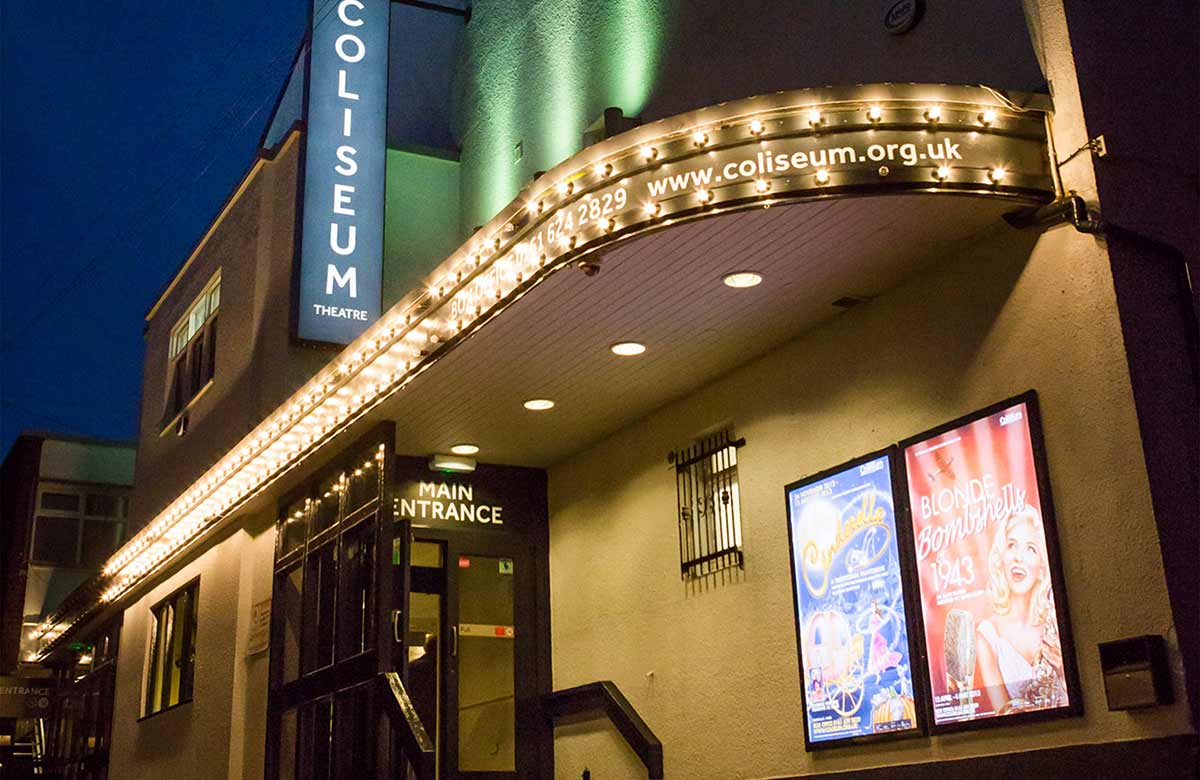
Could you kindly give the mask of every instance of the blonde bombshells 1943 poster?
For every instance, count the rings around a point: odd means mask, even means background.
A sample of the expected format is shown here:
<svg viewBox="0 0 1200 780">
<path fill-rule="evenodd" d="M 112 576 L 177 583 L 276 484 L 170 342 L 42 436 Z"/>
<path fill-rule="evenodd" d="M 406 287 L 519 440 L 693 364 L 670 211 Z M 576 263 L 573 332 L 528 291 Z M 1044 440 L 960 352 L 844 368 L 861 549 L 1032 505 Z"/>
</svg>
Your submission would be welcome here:
<svg viewBox="0 0 1200 780">
<path fill-rule="evenodd" d="M 940 725 L 1064 707 L 1069 704 L 1046 530 L 1032 444 L 1028 404 L 1021 402 L 905 447 L 904 452 L 934 723 Z"/>
</svg>

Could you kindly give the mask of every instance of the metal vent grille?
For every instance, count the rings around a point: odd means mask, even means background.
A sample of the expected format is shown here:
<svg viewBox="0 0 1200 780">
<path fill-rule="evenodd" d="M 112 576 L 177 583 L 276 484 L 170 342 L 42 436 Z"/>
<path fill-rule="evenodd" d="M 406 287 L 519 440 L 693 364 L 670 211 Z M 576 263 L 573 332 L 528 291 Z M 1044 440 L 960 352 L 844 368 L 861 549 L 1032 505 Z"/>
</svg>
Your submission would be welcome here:
<svg viewBox="0 0 1200 780">
<path fill-rule="evenodd" d="M 745 438 L 734 440 L 730 430 L 723 431 L 700 439 L 687 448 L 670 453 L 668 460 L 676 466 L 681 575 L 683 579 L 701 577 L 735 566 L 744 567 L 742 544 L 737 457 L 737 449 L 745 444 Z"/>
</svg>

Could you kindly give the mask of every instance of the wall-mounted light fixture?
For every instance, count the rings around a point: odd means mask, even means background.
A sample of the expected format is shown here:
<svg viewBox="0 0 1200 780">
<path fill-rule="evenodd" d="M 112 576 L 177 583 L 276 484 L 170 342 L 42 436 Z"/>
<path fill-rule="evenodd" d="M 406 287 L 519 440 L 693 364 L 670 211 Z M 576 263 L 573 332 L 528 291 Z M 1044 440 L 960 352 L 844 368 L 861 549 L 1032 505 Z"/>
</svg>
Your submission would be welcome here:
<svg viewBox="0 0 1200 780">
<path fill-rule="evenodd" d="M 435 453 L 430 458 L 428 464 L 429 469 L 435 471 L 463 473 L 470 473 L 476 470 L 476 461 L 472 458 L 458 455 Z"/>
</svg>

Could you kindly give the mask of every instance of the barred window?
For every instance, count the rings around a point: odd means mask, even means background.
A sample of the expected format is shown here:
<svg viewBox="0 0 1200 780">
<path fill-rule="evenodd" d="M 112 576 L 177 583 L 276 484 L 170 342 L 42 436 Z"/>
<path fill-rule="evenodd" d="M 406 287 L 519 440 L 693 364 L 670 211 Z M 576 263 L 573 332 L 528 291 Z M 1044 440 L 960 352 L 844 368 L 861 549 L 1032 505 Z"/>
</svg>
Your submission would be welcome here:
<svg viewBox="0 0 1200 780">
<path fill-rule="evenodd" d="M 669 460 L 676 468 L 681 575 L 683 578 L 704 576 L 732 566 L 744 566 L 737 464 L 737 449 L 745 444 L 745 439 L 734 440 L 731 431 L 725 430 L 696 440 L 687 448 L 671 453 Z"/>
<path fill-rule="evenodd" d="M 150 715 L 185 702 L 191 701 L 193 692 L 197 614 L 198 579 L 172 594 L 152 608 L 150 651 L 147 673 L 145 706 L 143 715 Z"/>
</svg>

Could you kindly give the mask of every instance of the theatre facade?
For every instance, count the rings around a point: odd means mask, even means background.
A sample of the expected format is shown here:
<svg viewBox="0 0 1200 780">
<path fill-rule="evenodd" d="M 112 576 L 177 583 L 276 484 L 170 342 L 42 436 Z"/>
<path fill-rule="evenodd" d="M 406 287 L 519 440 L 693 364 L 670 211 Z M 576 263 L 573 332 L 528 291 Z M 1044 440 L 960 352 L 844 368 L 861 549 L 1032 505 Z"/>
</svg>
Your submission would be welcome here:
<svg viewBox="0 0 1200 780">
<path fill-rule="evenodd" d="M 1068 3 L 856 6 L 699 2 L 482 2 L 460 6 L 345 0 L 320 4 L 255 162 L 147 316 L 141 428 L 132 513 L 141 530 L 39 627 L 42 660 L 73 680 L 98 672 L 78 664 L 89 643 L 105 638 L 106 719 L 59 709 L 52 748 L 66 777 L 415 778 L 640 778 L 930 777 L 946 773 L 1188 778 L 1196 761 L 1194 575 L 1178 564 L 1196 524 L 1176 511 L 1197 489 L 1160 465 L 1192 420 L 1162 411 L 1143 389 L 1154 382 L 1194 412 L 1194 377 L 1186 373 L 1190 301 L 1181 263 L 1152 266 L 1131 295 L 1106 228 L 1100 132 L 1121 118 L 1091 114 L 1073 48 L 1095 43 Z"/>
</svg>

